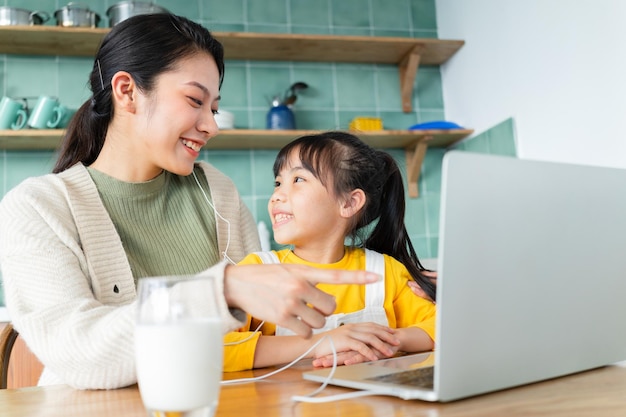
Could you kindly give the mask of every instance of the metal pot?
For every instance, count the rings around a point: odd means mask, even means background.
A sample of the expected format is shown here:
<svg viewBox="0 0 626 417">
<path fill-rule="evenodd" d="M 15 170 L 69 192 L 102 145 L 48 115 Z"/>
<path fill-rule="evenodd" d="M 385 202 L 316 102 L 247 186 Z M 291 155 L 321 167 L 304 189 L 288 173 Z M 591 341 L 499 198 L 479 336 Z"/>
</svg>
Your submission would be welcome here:
<svg viewBox="0 0 626 417">
<path fill-rule="evenodd" d="M 89 27 L 96 28 L 100 20 L 100 16 L 84 5 L 70 2 L 65 6 L 54 13 L 54 15 L 57 21 L 57 26 L 68 27 Z"/>
<path fill-rule="evenodd" d="M 156 5 L 152 3 L 135 1 L 122 1 L 108 8 L 106 13 L 109 20 L 110 27 L 112 27 L 118 23 L 129 18 L 130 17 L 143 14 L 170 13 L 167 9 Z"/>
<path fill-rule="evenodd" d="M 9 7 L 0 7 L 0 26 L 25 25 L 40 25 L 51 18 L 47 12 L 31 11 L 19 8 Z"/>
</svg>

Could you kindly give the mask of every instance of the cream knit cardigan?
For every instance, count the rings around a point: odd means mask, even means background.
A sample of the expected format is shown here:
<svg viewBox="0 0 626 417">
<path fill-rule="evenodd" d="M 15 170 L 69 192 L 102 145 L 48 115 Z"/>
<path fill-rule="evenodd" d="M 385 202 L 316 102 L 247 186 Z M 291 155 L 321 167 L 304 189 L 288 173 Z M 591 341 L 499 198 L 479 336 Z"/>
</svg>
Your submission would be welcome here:
<svg viewBox="0 0 626 417">
<path fill-rule="evenodd" d="M 133 339 L 136 290 L 130 267 L 121 241 L 86 168 L 79 164 L 61 173 L 27 179 L 8 193 L 0 204 L 0 262 L 4 282 L 6 303 L 12 322 L 30 348 L 45 366 L 39 385 L 61 383 L 82 389 L 110 389 L 127 386 L 136 382 Z M 208 163 L 200 163 L 207 177 L 213 202 L 218 212 L 230 221 L 230 243 L 227 255 L 236 262 L 261 247 L 253 218 L 241 200 L 231 180 Z M 203 272 L 213 276 L 213 291 L 217 294 L 224 321 L 224 332 L 241 327 L 244 316 L 241 310 L 229 310 L 223 295 L 224 261 Z M 217 217 L 216 222 L 220 254 L 225 250 L 228 233 L 228 225 Z"/>
</svg>

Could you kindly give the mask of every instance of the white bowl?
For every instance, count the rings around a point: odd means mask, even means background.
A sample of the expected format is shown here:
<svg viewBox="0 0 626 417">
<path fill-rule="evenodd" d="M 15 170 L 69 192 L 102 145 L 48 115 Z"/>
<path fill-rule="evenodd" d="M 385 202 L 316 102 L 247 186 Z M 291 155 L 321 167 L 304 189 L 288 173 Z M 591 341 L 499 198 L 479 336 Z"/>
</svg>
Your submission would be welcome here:
<svg viewBox="0 0 626 417">
<path fill-rule="evenodd" d="M 225 110 L 218 110 L 218 113 L 214 117 L 216 122 L 219 129 L 234 129 L 234 121 L 235 117 L 233 113 Z"/>
</svg>

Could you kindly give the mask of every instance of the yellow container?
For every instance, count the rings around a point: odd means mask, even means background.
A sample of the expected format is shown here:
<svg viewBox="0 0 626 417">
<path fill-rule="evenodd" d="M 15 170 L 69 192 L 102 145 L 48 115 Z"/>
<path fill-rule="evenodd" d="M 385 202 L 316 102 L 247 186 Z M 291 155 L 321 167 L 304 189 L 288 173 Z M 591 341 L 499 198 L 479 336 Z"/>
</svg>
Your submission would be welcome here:
<svg viewBox="0 0 626 417">
<path fill-rule="evenodd" d="M 383 130 L 383 126 L 381 118 L 369 117 L 356 117 L 350 122 L 349 127 L 350 130 L 361 131 L 372 131 Z"/>
</svg>

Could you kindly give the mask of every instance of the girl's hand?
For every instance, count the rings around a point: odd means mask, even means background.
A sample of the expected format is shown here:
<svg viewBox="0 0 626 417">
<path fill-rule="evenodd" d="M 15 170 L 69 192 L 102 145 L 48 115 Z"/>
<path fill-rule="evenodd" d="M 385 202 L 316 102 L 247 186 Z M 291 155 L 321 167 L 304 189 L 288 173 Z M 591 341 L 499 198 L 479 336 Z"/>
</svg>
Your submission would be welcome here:
<svg viewBox="0 0 626 417">
<path fill-rule="evenodd" d="M 359 363 L 373 361 L 369 358 L 356 351 L 351 351 L 347 352 L 337 352 L 337 365 L 351 365 Z M 323 357 L 317 358 L 312 361 L 312 365 L 316 367 L 332 367 L 334 359 L 332 353 Z M 390 347 L 394 353 L 391 355 L 383 355 L 377 351 L 373 351 L 377 356 L 375 360 L 388 358 L 394 356 L 398 350 L 398 346 L 390 346 Z"/>
<path fill-rule="evenodd" d="M 338 354 L 338 363 L 343 364 L 356 363 L 366 361 L 374 361 L 384 357 L 390 357 L 394 355 L 400 342 L 394 335 L 395 331 L 391 328 L 374 323 L 349 323 L 332 330 L 320 334 L 315 337 L 328 337 L 332 338 L 335 349 Z M 314 366 L 331 366 L 333 362 L 333 357 L 329 339 L 319 345 L 312 354 L 314 358 L 313 363 Z"/>
<path fill-rule="evenodd" d="M 430 301 L 433 301 L 423 290 L 415 281 L 408 281 L 408 285 L 412 292 L 419 297 L 424 298 Z M 437 281 L 437 271 L 422 271 L 422 273 L 430 279 L 432 283 L 436 285 Z"/>
<path fill-rule="evenodd" d="M 379 350 L 372 350 L 377 357 L 373 359 L 358 351 L 349 351 L 339 352 L 337 356 L 337 363 L 341 365 L 348 365 L 391 357 L 401 350 L 408 353 L 422 352 L 434 349 L 434 342 L 426 331 L 418 327 L 412 326 L 393 330 L 393 335 L 398 343 L 389 346 L 391 352 L 383 352 Z M 333 362 L 332 353 L 321 357 L 317 357 L 313 362 L 313 366 L 324 367 L 332 366 Z"/>
<path fill-rule="evenodd" d="M 297 334 L 309 338 L 312 333 L 312 328 L 322 328 L 325 323 L 325 317 L 333 313 L 336 307 L 334 297 L 316 288 L 316 283 L 343 284 L 364 284 L 374 282 L 382 278 L 378 275 L 370 272 L 322 269 L 290 264 L 266 264 L 261 265 L 228 265 L 224 273 L 224 294 L 229 307 L 239 307 L 254 317 L 288 328 Z"/>
</svg>

